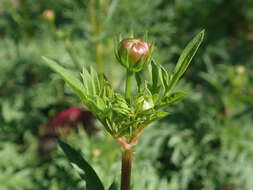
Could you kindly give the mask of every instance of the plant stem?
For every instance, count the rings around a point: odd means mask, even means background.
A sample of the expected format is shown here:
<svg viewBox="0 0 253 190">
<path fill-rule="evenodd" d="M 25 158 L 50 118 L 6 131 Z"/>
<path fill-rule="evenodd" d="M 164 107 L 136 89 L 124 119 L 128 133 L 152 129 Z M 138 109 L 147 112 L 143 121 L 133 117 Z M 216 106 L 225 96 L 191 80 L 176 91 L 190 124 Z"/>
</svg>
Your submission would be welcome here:
<svg viewBox="0 0 253 190">
<path fill-rule="evenodd" d="M 92 27 L 92 34 L 95 38 L 96 37 L 100 34 L 101 30 L 101 26 L 102 12 L 102 5 L 100 1 L 97 9 L 94 0 L 89 0 L 89 17 L 90 23 Z M 102 44 L 100 41 L 96 41 L 95 47 L 95 51 L 97 68 L 99 76 L 100 83 L 103 87 L 103 73 L 102 54 Z M 95 12 L 96 10 L 96 14 Z"/>
<path fill-rule="evenodd" d="M 79 65 L 78 59 L 75 54 L 73 49 L 71 45 L 71 43 L 69 39 L 69 35 L 66 39 L 63 39 L 57 36 L 57 30 L 56 26 L 54 22 L 50 22 L 49 24 L 54 33 L 55 33 L 56 37 L 57 37 L 62 40 L 63 40 L 65 48 L 69 55 L 71 59 L 77 70 L 81 71 L 81 68 L 82 70 L 80 63 Z"/>
<path fill-rule="evenodd" d="M 94 0 L 89 0 L 89 17 L 91 25 L 93 29 L 93 33 L 94 33 L 96 24 L 95 17 L 94 2 Z"/>
<path fill-rule="evenodd" d="M 126 149 L 122 151 L 122 161 L 121 178 L 121 190 L 130 190 L 131 180 L 131 171 L 133 155 L 133 149 Z"/>
<path fill-rule="evenodd" d="M 128 70 L 127 71 L 127 75 L 126 84 L 125 93 L 125 97 L 128 102 L 129 104 L 130 102 L 131 92 L 132 82 L 133 76 L 133 72 L 132 72 Z"/>
<path fill-rule="evenodd" d="M 101 84 L 103 87 L 103 72 L 102 57 L 102 45 L 101 43 L 97 43 L 96 46 L 96 61 L 98 70 L 99 78 Z"/>
<path fill-rule="evenodd" d="M 128 141 L 123 137 L 116 137 L 115 134 L 112 134 L 119 144 L 120 144 L 122 152 L 122 161 L 121 178 L 121 190 L 130 190 L 131 180 L 131 169 L 133 157 L 133 151 L 138 142 L 138 140 L 141 134 L 145 128 L 145 126 L 143 126 L 139 129 L 138 129 L 133 137 L 130 141 Z"/>
</svg>

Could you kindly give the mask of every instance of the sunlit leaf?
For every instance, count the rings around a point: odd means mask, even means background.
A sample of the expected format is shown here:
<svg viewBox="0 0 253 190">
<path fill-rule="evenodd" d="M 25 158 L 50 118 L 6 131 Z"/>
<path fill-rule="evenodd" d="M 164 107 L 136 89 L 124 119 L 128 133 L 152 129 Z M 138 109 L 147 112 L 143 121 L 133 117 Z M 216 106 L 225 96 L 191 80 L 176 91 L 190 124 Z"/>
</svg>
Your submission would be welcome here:
<svg viewBox="0 0 253 190">
<path fill-rule="evenodd" d="M 204 30 L 203 30 L 195 37 L 193 39 L 186 47 L 183 51 L 181 55 L 173 72 L 172 78 L 168 87 L 167 92 L 173 88 L 176 84 L 177 82 L 184 73 L 189 65 L 191 61 L 196 53 L 199 47 L 203 40 L 204 36 Z"/>
<path fill-rule="evenodd" d="M 64 81 L 68 84 L 79 97 L 83 100 L 85 99 L 85 93 L 84 95 L 85 89 L 83 85 L 80 80 L 75 77 L 67 70 L 54 61 L 45 57 L 42 57 L 45 61 L 47 65 L 62 77 Z"/>
<path fill-rule="evenodd" d="M 93 96 L 95 93 L 95 89 L 93 88 L 93 84 L 90 73 L 88 71 L 86 68 L 83 68 L 83 73 L 82 71 L 81 75 L 83 79 L 83 84 L 86 90 L 87 90 L 86 93 L 87 94 L 91 96 Z"/>
<path fill-rule="evenodd" d="M 164 91 L 168 91 L 168 88 L 169 76 L 165 68 L 160 65 L 160 67 L 159 74 L 162 85 L 164 89 Z"/>
<path fill-rule="evenodd" d="M 158 104 L 156 108 L 158 109 L 166 106 L 174 102 L 179 100 L 185 96 L 186 94 L 182 92 L 175 92 L 168 96 L 163 98 L 160 104 L 159 105 Z"/>
<path fill-rule="evenodd" d="M 153 123 L 151 122 L 159 120 L 165 117 L 170 113 L 167 112 L 158 112 L 150 116 L 149 120 L 146 122 L 146 124 Z"/>
<path fill-rule="evenodd" d="M 90 70 L 90 71 L 94 87 L 94 88 L 97 96 L 100 92 L 101 88 L 100 89 L 100 84 L 97 72 L 95 70 L 92 66 Z"/>
</svg>

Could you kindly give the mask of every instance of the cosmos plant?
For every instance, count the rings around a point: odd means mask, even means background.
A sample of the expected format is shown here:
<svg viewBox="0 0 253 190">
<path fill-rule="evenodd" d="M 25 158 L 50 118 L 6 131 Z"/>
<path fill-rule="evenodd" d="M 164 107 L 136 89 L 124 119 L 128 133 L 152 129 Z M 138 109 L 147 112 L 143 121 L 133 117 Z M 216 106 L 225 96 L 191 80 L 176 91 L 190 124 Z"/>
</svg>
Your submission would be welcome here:
<svg viewBox="0 0 253 190">
<path fill-rule="evenodd" d="M 177 83 L 186 70 L 197 51 L 204 37 L 204 31 L 201 31 L 186 47 L 183 51 L 172 73 L 168 74 L 165 68 L 154 59 L 153 54 L 155 48 L 153 44 L 138 38 L 126 38 L 115 43 L 115 55 L 117 60 L 126 70 L 126 76 L 125 95 L 121 94 L 113 89 L 105 76 L 101 79 L 93 68 L 84 68 L 81 74 L 82 82 L 67 70 L 54 61 L 50 59 L 43 57 L 48 66 L 61 76 L 66 83 L 70 86 L 75 93 L 81 100 L 88 110 L 90 110 L 101 123 L 106 131 L 119 143 L 122 154 L 121 185 L 121 190 L 130 190 L 131 186 L 131 172 L 133 156 L 133 152 L 138 142 L 139 137 L 148 125 L 153 122 L 161 119 L 169 115 L 163 109 L 184 97 L 185 93 L 174 90 Z M 70 162 L 76 165 L 80 168 L 80 176 L 86 181 L 86 190 L 105 190 L 103 184 L 93 169 L 81 155 L 69 145 L 59 140 L 59 144 L 65 153 Z M 116 190 L 117 188 L 113 183 L 108 190 Z M 137 84 L 137 88 L 133 91 L 133 84 Z M 148 73 L 148 77 L 144 73 Z M 136 79 L 136 83 L 132 82 Z"/>
</svg>

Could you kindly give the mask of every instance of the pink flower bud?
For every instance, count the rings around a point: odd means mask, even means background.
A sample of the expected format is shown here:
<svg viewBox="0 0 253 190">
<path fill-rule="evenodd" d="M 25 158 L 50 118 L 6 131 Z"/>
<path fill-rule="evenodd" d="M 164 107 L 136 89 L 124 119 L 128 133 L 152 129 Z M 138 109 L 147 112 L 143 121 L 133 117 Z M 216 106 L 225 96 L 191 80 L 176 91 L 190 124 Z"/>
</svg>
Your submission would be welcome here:
<svg viewBox="0 0 253 190">
<path fill-rule="evenodd" d="M 146 60 L 149 53 L 149 45 L 148 43 L 144 41 L 139 38 L 127 38 L 123 40 L 122 40 L 120 44 L 119 50 L 119 54 L 120 56 L 124 56 L 125 55 L 127 50 L 129 51 L 128 58 L 129 61 L 133 63 L 137 63 L 143 55 L 143 60 Z"/>
<path fill-rule="evenodd" d="M 45 10 L 43 13 L 43 17 L 45 21 L 50 22 L 54 22 L 55 18 L 55 14 L 53 10 Z"/>
<path fill-rule="evenodd" d="M 144 66 L 149 64 L 150 62 L 153 49 L 153 45 L 151 45 L 143 40 L 139 38 L 127 38 L 118 43 L 116 43 L 115 50 L 115 54 L 117 59 L 120 63 L 121 64 L 129 70 L 133 72 L 138 72 L 143 69 Z"/>
</svg>

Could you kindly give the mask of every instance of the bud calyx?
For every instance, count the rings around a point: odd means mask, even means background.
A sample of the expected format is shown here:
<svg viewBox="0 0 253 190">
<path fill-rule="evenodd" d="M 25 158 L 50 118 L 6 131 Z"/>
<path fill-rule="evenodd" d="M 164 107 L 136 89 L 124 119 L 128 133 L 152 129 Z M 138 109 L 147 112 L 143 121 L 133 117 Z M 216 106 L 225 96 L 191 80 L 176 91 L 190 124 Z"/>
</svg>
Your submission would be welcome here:
<svg viewBox="0 0 253 190">
<path fill-rule="evenodd" d="M 118 46 L 115 52 L 116 56 L 116 57 L 121 64 L 128 69 L 133 72 L 137 72 L 139 71 L 146 65 L 150 62 L 150 58 L 152 53 L 152 45 L 139 38 L 126 38 L 119 43 L 119 48 Z"/>
</svg>

